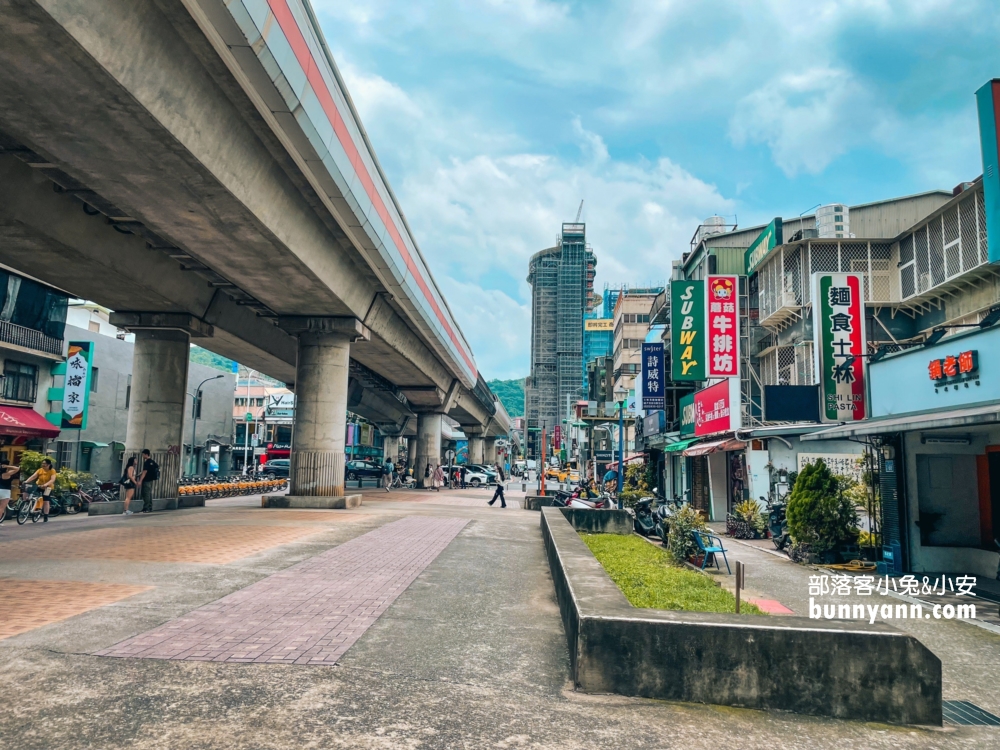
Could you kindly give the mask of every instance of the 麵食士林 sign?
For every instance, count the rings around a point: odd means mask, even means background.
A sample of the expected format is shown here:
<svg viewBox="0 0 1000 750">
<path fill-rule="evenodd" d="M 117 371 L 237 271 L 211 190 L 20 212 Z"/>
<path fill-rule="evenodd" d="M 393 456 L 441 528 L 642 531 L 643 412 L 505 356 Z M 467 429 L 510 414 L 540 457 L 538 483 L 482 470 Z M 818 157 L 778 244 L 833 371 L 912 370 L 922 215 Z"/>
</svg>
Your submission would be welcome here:
<svg viewBox="0 0 1000 750">
<path fill-rule="evenodd" d="M 863 356 L 866 352 L 866 342 L 862 275 L 854 273 L 818 273 L 813 275 L 814 338 L 818 378 L 820 386 L 820 417 L 822 422 L 840 422 L 859 421 L 867 418 L 868 414 Z"/>
</svg>

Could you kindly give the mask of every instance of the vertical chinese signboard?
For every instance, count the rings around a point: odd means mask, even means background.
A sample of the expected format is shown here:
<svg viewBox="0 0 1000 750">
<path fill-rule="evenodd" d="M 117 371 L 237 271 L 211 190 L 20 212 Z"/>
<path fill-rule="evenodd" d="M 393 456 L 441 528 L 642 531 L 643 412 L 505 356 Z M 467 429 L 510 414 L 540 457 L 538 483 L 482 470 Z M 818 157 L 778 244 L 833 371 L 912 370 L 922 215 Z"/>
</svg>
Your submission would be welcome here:
<svg viewBox="0 0 1000 750">
<path fill-rule="evenodd" d="M 63 391 L 61 429 L 86 429 L 94 347 L 94 342 L 86 341 L 69 341 L 65 375 L 65 382 Z"/>
<path fill-rule="evenodd" d="M 705 380 L 705 282 L 701 280 L 674 281 L 671 285 L 671 379 L 675 381 L 698 381 Z"/>
<path fill-rule="evenodd" d="M 642 408 L 648 411 L 661 410 L 665 409 L 664 377 L 664 352 L 662 343 L 643 343 L 641 348 L 642 358 L 641 376 L 642 380 Z"/>
<path fill-rule="evenodd" d="M 864 420 L 868 414 L 863 356 L 866 350 L 863 290 L 863 283 L 861 274 L 832 274 L 818 273 L 813 275 L 814 325 L 815 347 L 820 390 L 820 417 L 822 422 L 842 422 Z"/>
<path fill-rule="evenodd" d="M 738 303 L 738 276 L 708 275 L 707 280 L 707 289 L 706 316 L 707 332 L 706 373 L 708 378 L 717 378 L 739 377 L 739 330 Z"/>
<path fill-rule="evenodd" d="M 982 154 L 985 219 L 988 242 L 988 261 L 993 262 L 1000 260 L 1000 132 L 998 132 L 998 113 L 1000 113 L 1000 79 L 993 79 L 981 87 L 976 93 Z"/>
</svg>

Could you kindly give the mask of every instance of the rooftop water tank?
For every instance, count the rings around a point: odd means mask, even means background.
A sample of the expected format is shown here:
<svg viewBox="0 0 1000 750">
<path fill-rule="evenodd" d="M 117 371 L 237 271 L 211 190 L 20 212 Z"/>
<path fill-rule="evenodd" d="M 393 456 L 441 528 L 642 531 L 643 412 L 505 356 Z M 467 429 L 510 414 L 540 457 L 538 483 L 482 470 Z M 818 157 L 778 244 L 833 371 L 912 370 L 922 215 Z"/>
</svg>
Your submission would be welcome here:
<svg viewBox="0 0 1000 750">
<path fill-rule="evenodd" d="M 828 204 L 818 208 L 816 212 L 816 226 L 819 238 L 842 238 L 852 236 L 850 230 L 849 207 L 842 204 Z"/>
</svg>

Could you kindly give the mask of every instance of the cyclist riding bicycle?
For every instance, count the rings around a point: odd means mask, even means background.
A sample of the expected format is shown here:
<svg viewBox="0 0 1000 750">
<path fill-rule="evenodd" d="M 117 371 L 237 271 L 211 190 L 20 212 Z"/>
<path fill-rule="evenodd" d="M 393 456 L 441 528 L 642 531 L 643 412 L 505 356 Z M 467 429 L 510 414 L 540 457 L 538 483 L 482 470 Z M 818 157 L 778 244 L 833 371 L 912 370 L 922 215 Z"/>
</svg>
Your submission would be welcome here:
<svg viewBox="0 0 1000 750">
<path fill-rule="evenodd" d="M 42 461 L 42 466 L 25 481 L 25 485 L 35 483 L 38 488 L 42 493 L 43 498 L 43 522 L 47 522 L 49 517 L 50 505 L 50 498 L 55 484 L 57 473 L 51 460 L 47 458 Z"/>
</svg>

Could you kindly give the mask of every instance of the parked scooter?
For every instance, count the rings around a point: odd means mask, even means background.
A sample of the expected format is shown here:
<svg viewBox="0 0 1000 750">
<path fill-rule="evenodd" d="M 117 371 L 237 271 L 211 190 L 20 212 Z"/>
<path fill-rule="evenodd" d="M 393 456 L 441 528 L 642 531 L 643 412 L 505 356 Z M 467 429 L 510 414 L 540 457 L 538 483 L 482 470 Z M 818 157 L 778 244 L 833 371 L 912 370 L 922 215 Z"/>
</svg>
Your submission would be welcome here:
<svg viewBox="0 0 1000 750">
<path fill-rule="evenodd" d="M 690 490 L 686 490 L 680 498 L 674 498 L 670 501 L 665 501 L 656 506 L 654 513 L 654 531 L 656 536 L 660 538 L 664 546 L 668 545 L 668 538 L 671 519 L 683 504 L 688 502 Z"/>
<path fill-rule="evenodd" d="M 772 541 L 776 549 L 783 550 L 791 541 L 788 529 L 788 524 L 786 516 L 787 503 L 784 498 L 770 500 L 761 496 L 761 500 L 767 504 L 768 508 L 768 527 L 771 534 Z"/>
<path fill-rule="evenodd" d="M 657 513 L 664 502 L 660 495 L 658 488 L 654 488 L 652 496 L 642 497 L 629 512 L 633 515 L 633 524 L 635 532 L 646 537 L 657 535 Z"/>
</svg>

